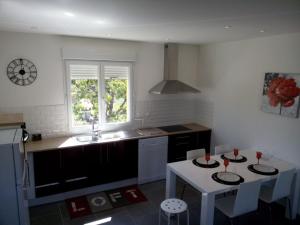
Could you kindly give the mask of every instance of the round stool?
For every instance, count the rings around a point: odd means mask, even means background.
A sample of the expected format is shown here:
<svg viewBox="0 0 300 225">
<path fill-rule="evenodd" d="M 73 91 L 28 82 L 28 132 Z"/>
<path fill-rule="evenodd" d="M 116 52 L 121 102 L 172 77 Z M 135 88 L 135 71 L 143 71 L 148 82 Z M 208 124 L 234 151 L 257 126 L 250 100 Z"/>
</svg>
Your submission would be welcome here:
<svg viewBox="0 0 300 225">
<path fill-rule="evenodd" d="M 179 225 L 179 217 L 181 213 L 186 212 L 187 218 L 187 225 L 189 225 L 189 211 L 187 205 L 183 200 L 174 198 L 170 198 L 163 201 L 160 206 L 159 213 L 159 225 L 161 224 L 161 213 L 163 210 L 166 214 L 168 218 L 168 225 L 170 224 L 171 215 L 176 215 L 177 217 L 177 224 Z"/>
</svg>

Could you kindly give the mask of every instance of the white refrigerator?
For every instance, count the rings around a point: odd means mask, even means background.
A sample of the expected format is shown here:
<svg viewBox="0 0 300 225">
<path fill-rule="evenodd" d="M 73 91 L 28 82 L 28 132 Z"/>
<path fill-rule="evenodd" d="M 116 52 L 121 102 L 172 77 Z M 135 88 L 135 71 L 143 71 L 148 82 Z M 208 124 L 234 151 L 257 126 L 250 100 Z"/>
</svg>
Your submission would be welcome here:
<svg viewBox="0 0 300 225">
<path fill-rule="evenodd" d="M 24 149 L 22 141 L 22 129 L 7 129 L 3 130 L 0 130 L 0 203 L 0 225 L 30 225 L 29 220 L 28 203 L 26 199 L 26 165 L 24 161 L 25 157 Z"/>
</svg>

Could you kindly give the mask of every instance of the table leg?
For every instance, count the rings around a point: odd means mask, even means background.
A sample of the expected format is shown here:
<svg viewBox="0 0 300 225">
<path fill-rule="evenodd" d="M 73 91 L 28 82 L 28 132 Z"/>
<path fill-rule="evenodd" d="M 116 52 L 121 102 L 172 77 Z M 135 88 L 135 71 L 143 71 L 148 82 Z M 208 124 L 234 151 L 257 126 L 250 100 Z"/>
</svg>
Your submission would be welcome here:
<svg viewBox="0 0 300 225">
<path fill-rule="evenodd" d="M 290 219 L 296 219 L 297 214 L 298 210 L 299 199 L 300 181 L 300 170 L 297 170 L 295 174 L 292 186 L 290 199 L 291 201 L 291 211 L 289 214 L 289 207 L 286 207 L 286 214 L 285 212 L 286 217 L 290 217 Z"/>
<path fill-rule="evenodd" d="M 210 193 L 202 193 L 201 206 L 201 210 L 200 225 L 213 225 L 214 223 L 214 213 L 215 199 L 215 195 Z"/>
<path fill-rule="evenodd" d="M 166 181 L 166 198 L 171 198 L 176 197 L 176 174 L 174 174 L 167 166 Z"/>
</svg>

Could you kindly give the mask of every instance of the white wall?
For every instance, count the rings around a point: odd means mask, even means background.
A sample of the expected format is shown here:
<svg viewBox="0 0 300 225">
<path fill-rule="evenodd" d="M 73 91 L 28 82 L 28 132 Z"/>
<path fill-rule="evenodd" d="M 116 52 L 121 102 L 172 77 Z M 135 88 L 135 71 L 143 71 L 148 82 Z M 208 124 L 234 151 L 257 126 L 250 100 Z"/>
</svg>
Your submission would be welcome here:
<svg viewBox="0 0 300 225">
<path fill-rule="evenodd" d="M 265 72 L 283 72 L 300 73 L 300 33 L 296 34 L 284 35 L 233 42 L 207 45 L 201 46 L 200 50 L 198 86 L 202 91 L 202 98 L 197 103 L 203 107 L 208 106 L 213 117 L 204 117 L 201 115 L 198 117 L 200 122 L 212 124 L 215 144 L 228 143 L 241 148 L 256 147 L 269 150 L 279 157 L 283 158 L 300 166 L 300 119 L 289 118 L 263 112 L 261 110 L 262 91 L 264 76 Z"/>
<path fill-rule="evenodd" d="M 136 95 L 138 100 L 143 100 L 149 98 L 146 90 L 150 89 L 152 85 L 158 82 L 162 79 L 163 58 L 163 45 L 157 44 L 123 41 L 116 41 L 100 39 L 86 38 L 80 38 L 50 35 L 43 35 L 7 32 L 0 32 L 0 58 L 1 72 L 0 81 L 1 81 L 0 96 L 1 107 L 30 106 L 53 105 L 64 104 L 64 68 L 64 63 L 62 57 L 62 48 L 73 49 L 80 49 L 83 51 L 91 51 L 105 55 L 131 55 L 136 54 L 137 58 L 134 73 L 135 77 Z M 38 70 L 38 78 L 33 84 L 26 87 L 20 87 L 10 82 L 6 75 L 6 69 L 9 62 L 18 57 L 23 57 L 28 59 L 35 63 Z M 9 99 L 7 95 L 10 95 Z"/>
<path fill-rule="evenodd" d="M 170 124 L 195 121 L 195 111 L 194 96 L 186 95 L 164 96 L 158 95 L 149 95 L 148 90 L 163 79 L 163 55 L 164 48 L 162 44 L 111 40 L 48 35 L 30 34 L 10 32 L 0 32 L 0 111 L 7 112 L 23 112 L 29 132 L 39 132 L 46 136 L 56 136 L 68 133 L 68 125 L 65 82 L 65 67 L 62 55 L 62 50 L 67 49 L 97 55 L 129 56 L 136 55 L 136 60 L 134 63 L 134 102 L 135 106 L 134 117 L 140 118 L 143 117 L 147 126 Z M 6 74 L 6 69 L 9 62 L 13 59 L 18 57 L 22 57 L 27 58 L 36 64 L 38 72 L 38 78 L 31 86 L 21 87 L 11 83 Z M 180 77 L 186 82 L 193 83 L 196 77 L 197 65 L 193 59 L 193 63 L 186 65 L 187 61 L 181 62 L 181 66 L 190 70 L 193 74 L 189 72 Z M 197 46 L 182 46 L 184 58 L 189 59 L 195 58 L 194 55 L 199 53 Z"/>
<path fill-rule="evenodd" d="M 35 35 L 19 33 L 0 32 L 0 99 L 1 107 L 22 106 L 45 105 L 64 104 L 63 85 L 63 68 L 60 49 L 61 45 L 61 40 L 59 37 L 42 35 Z M 6 75 L 7 66 L 14 58 L 25 58 L 30 60 L 37 66 L 38 76 L 35 82 L 29 86 L 23 87 L 13 84 Z"/>
<path fill-rule="evenodd" d="M 262 90 L 265 72 L 283 72 L 300 73 L 300 34 L 292 34 L 290 35 L 284 35 L 218 44 L 202 46 L 200 49 L 200 74 L 198 82 L 198 86 L 201 88 L 206 99 L 214 103 L 214 109 L 213 128 L 216 139 L 216 143 L 223 143 L 228 142 L 242 148 L 258 146 L 266 148 L 271 150 L 278 155 L 299 165 L 300 153 L 300 119 L 289 118 L 267 113 L 261 111 Z"/>
</svg>

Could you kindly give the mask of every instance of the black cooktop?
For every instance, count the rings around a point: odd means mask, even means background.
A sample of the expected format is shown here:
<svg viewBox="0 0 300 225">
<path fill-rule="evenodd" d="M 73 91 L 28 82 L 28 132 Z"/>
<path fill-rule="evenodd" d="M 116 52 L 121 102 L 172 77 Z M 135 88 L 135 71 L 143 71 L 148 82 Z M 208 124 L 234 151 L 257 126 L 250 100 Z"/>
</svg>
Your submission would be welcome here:
<svg viewBox="0 0 300 225">
<path fill-rule="evenodd" d="M 185 131 L 192 130 L 181 125 L 171 125 L 173 126 L 169 126 L 157 127 L 160 129 L 167 132 L 174 132 Z"/>
</svg>

